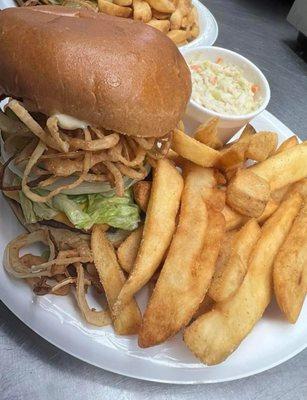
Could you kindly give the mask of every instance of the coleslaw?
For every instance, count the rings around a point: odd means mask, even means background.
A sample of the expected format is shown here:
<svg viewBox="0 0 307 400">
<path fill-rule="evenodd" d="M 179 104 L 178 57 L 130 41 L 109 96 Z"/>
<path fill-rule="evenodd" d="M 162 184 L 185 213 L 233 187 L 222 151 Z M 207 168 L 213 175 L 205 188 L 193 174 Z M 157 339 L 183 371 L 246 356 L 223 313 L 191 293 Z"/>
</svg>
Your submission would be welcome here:
<svg viewBox="0 0 307 400">
<path fill-rule="evenodd" d="M 256 95 L 259 90 L 259 86 L 249 81 L 245 78 L 241 69 L 234 65 L 225 63 L 220 57 L 214 62 L 207 60 L 202 61 L 196 60 L 190 61 L 189 65 L 191 72 L 193 88 L 192 93 L 192 99 L 201 105 L 213 111 L 228 115 L 238 115 L 247 114 L 256 110 L 261 104 L 263 100 L 260 96 Z"/>
</svg>

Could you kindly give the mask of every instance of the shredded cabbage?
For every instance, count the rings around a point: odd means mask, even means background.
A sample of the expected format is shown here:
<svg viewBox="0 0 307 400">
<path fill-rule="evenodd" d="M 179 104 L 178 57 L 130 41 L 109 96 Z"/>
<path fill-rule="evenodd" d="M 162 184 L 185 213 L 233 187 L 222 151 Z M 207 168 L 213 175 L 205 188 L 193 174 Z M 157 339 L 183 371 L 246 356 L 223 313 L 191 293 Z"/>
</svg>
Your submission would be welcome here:
<svg viewBox="0 0 307 400">
<path fill-rule="evenodd" d="M 194 60 L 190 62 L 190 66 L 193 86 L 192 97 L 198 103 L 209 109 L 223 114 L 232 115 L 238 115 L 247 114 L 257 109 L 261 104 L 263 100 L 259 95 L 256 95 L 259 89 L 258 85 L 253 84 L 245 78 L 241 69 L 234 65 L 224 63 L 220 58 L 217 62 Z"/>
</svg>

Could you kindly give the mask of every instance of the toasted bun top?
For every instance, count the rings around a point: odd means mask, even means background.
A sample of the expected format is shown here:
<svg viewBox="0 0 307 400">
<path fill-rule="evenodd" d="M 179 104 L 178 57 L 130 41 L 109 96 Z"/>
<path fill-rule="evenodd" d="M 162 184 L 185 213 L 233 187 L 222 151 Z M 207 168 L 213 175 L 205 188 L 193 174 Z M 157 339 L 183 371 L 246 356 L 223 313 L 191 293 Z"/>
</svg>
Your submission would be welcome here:
<svg viewBox="0 0 307 400">
<path fill-rule="evenodd" d="M 166 36 L 157 30 L 141 22 L 99 14 L 84 9 L 76 10 L 58 6 L 38 6 L 34 7 L 13 8 L 0 11 L 0 93 L 27 100 L 35 110 L 50 115 L 57 113 L 66 114 L 86 122 L 92 126 L 101 127 L 130 135 L 143 136 L 163 136 L 173 129 L 182 117 L 191 92 L 191 82 L 189 69 L 177 48 Z"/>
</svg>

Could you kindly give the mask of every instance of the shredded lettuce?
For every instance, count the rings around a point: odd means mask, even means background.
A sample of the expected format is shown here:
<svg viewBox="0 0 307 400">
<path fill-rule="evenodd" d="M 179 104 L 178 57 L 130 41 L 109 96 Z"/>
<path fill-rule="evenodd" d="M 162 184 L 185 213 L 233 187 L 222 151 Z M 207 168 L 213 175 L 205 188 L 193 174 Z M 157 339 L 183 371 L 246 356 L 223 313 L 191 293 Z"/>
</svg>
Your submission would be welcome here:
<svg viewBox="0 0 307 400">
<path fill-rule="evenodd" d="M 72 200 L 73 196 L 69 197 L 63 194 L 59 194 L 53 198 L 53 204 L 56 209 L 63 212 L 67 217 L 73 225 L 79 229 L 90 229 L 94 223 L 88 214 L 82 210 L 80 204 Z"/>
<path fill-rule="evenodd" d="M 27 223 L 36 223 L 38 220 L 34 212 L 33 208 L 33 204 L 31 200 L 26 197 L 22 191 L 19 191 L 19 200 L 25 219 Z"/>
<path fill-rule="evenodd" d="M 74 226 L 79 229 L 89 229 L 95 224 L 107 224 L 113 227 L 128 230 L 133 230 L 137 227 L 140 220 L 139 210 L 138 206 L 134 203 L 130 190 L 127 190 L 122 198 L 114 195 L 91 194 L 83 195 L 70 195 L 60 194 L 56 196 L 51 200 L 46 203 L 37 203 L 30 200 L 20 191 L 19 196 L 20 202 L 25 218 L 28 223 L 34 223 L 41 220 L 48 220 L 53 219 L 58 212 L 63 212 Z M 42 190 L 39 190 L 40 194 L 44 194 Z"/>
</svg>

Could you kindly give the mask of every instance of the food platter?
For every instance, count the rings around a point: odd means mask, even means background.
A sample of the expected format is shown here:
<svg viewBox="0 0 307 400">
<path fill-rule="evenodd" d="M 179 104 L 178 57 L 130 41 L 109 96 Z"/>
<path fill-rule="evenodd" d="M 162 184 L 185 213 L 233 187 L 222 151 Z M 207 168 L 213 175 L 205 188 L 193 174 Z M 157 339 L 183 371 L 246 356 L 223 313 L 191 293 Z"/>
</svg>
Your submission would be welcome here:
<svg viewBox="0 0 307 400">
<path fill-rule="evenodd" d="M 236 352 L 224 362 L 216 366 L 206 367 L 197 361 L 182 344 L 182 333 L 161 345 L 146 350 L 138 348 L 135 336 L 117 336 L 111 327 L 101 328 L 93 328 L 82 320 L 73 298 L 49 295 L 42 297 L 36 297 L 24 282 L 9 277 L 2 268 L 0 274 L 0 297 L 10 310 L 35 332 L 62 350 L 84 361 L 104 369 L 128 376 L 146 380 L 173 383 L 203 383 L 229 381 L 256 374 L 280 364 L 306 348 L 307 344 L 307 305 L 305 304 L 298 321 L 295 325 L 288 324 L 284 319 L 274 303 L 269 306 L 262 319 L 251 333 L 242 343 Z M 5 246 L 10 240 L 23 231 L 2 196 L 0 200 L 0 222 L 1 226 L 0 239 L 0 253 L 3 254 Z M 294 134 L 269 112 L 265 111 L 252 121 L 252 125 L 258 130 L 274 131 L 279 133 L 279 142 Z M 145 301 L 147 294 L 145 288 L 137 298 L 141 306 Z M 185 120 L 187 128 L 197 121 Z"/>
</svg>

